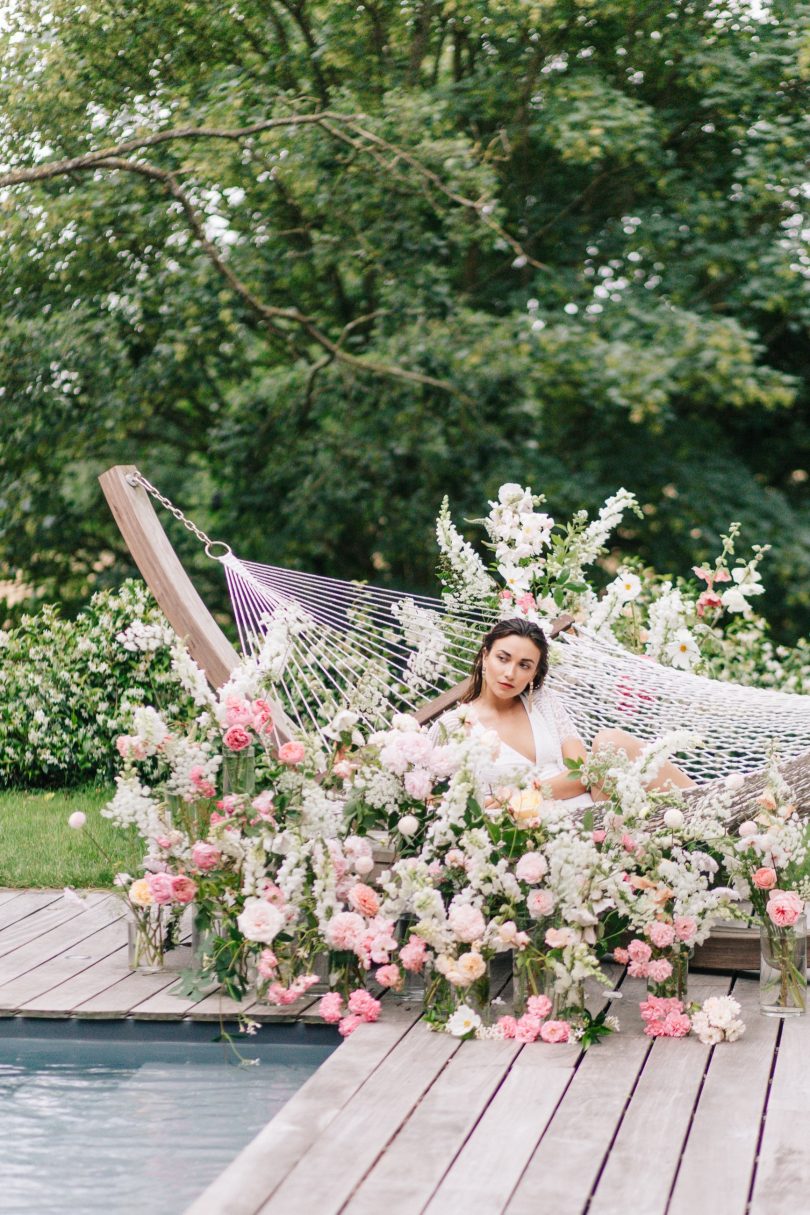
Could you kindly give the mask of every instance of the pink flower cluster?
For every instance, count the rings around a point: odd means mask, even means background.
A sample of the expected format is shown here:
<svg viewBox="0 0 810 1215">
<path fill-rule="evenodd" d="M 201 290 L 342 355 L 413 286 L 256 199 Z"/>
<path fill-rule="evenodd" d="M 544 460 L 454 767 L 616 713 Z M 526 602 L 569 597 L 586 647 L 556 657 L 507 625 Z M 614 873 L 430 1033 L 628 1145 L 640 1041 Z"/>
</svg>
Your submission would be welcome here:
<svg viewBox="0 0 810 1215">
<path fill-rule="evenodd" d="M 689 1034 L 691 1027 L 690 1017 L 685 1013 L 683 1002 L 676 998 L 649 997 L 639 1005 L 641 1016 L 645 1023 L 645 1035 L 652 1037 L 684 1037 Z"/>
<path fill-rule="evenodd" d="M 369 969 L 372 963 L 384 966 L 390 962 L 390 954 L 397 946 L 392 922 L 375 915 L 368 919 L 355 911 L 343 911 L 335 914 L 328 922 L 325 933 L 326 943 L 334 950 L 355 953 L 365 969 Z M 363 887 L 372 894 L 376 893 L 368 887 Z M 358 883 L 353 889 L 364 884 Z"/>
<path fill-rule="evenodd" d="M 202 797 L 208 798 L 212 798 L 216 795 L 216 790 L 214 786 L 206 777 L 204 768 L 200 765 L 193 766 L 189 773 L 189 778 L 193 786 Z"/>
<path fill-rule="evenodd" d="M 424 967 L 426 959 L 426 942 L 420 937 L 411 934 L 408 942 L 400 949 L 399 958 L 404 969 L 413 973 L 420 973 Z"/>
<path fill-rule="evenodd" d="M 569 1041 L 572 1033 L 570 1023 L 560 1020 L 547 1020 L 548 1016 L 552 1009 L 552 1002 L 546 995 L 528 997 L 526 1012 L 519 1018 L 507 1015 L 499 1018 L 496 1025 L 504 1038 L 513 1039 L 522 1043 L 529 1043 L 539 1040 L 548 1043 L 563 1043 Z"/>
<path fill-rule="evenodd" d="M 319 1013 L 327 1023 L 338 1024 L 338 1031 L 344 1037 L 348 1037 L 360 1024 L 377 1021 L 380 1011 L 380 1002 L 362 988 L 358 988 L 349 995 L 347 1009 L 344 1013 L 344 999 L 338 992 L 331 992 L 324 995 L 319 1003 Z"/>
<path fill-rule="evenodd" d="M 304 996 L 311 986 L 318 982 L 318 976 L 312 974 L 298 977 L 286 988 L 278 982 L 271 983 L 264 996 L 267 1002 L 276 1006 L 288 1006 Z M 272 951 L 264 950 L 262 956 Z M 259 972 L 261 975 L 261 963 Z M 265 969 L 271 969 L 268 965 Z"/>
<path fill-rule="evenodd" d="M 160 905 L 175 903 L 182 905 L 188 904 L 193 900 L 197 890 L 197 884 L 190 878 L 183 874 L 173 875 L 167 872 L 145 873 L 145 879 L 148 884 L 154 903 Z"/>
</svg>

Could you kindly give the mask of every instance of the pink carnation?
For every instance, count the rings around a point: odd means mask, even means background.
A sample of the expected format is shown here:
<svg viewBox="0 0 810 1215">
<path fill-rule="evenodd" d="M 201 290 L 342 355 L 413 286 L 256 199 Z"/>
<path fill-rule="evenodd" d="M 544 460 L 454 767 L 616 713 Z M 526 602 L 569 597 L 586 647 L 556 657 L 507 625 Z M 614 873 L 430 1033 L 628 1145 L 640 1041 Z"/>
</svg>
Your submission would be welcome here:
<svg viewBox="0 0 810 1215">
<path fill-rule="evenodd" d="M 616 947 L 613 951 L 613 958 L 616 963 L 622 965 L 627 965 L 629 958 L 629 954 L 627 949 L 620 947 Z"/>
<path fill-rule="evenodd" d="M 803 900 L 793 891 L 771 890 L 766 910 L 769 917 L 774 924 L 779 927 L 791 927 L 796 924 L 804 909 Z"/>
<path fill-rule="evenodd" d="M 531 1043 L 536 1041 L 542 1030 L 542 1023 L 539 1018 L 526 1014 L 516 1021 L 514 1036 L 515 1040 L 522 1043 Z"/>
<path fill-rule="evenodd" d="M 652 960 L 646 964 L 647 973 L 647 977 L 655 983 L 659 983 L 663 982 L 671 976 L 673 971 L 672 964 L 666 959 L 660 959 Z"/>
<path fill-rule="evenodd" d="M 355 912 L 339 912 L 328 921 L 325 934 L 327 942 L 332 948 L 341 951 L 355 951 L 361 944 L 365 931 L 365 926 L 362 918 Z"/>
<path fill-rule="evenodd" d="M 185 875 L 182 874 L 172 877 L 172 896 L 174 901 L 181 905 L 185 905 L 191 902 L 194 898 L 197 891 L 197 883 Z"/>
<path fill-rule="evenodd" d="M 646 978 L 648 974 L 648 962 L 631 961 L 628 963 L 627 972 L 630 977 L 637 978 Z"/>
<path fill-rule="evenodd" d="M 540 1036 L 543 1041 L 549 1043 L 564 1043 L 568 1041 L 570 1036 L 570 1025 L 565 1021 L 557 1020 L 545 1021 L 540 1030 Z"/>
<path fill-rule="evenodd" d="M 227 730 L 223 736 L 223 744 L 230 750 L 236 752 L 243 750 L 251 744 L 251 737 L 245 729 L 240 725 L 233 725 Z"/>
<path fill-rule="evenodd" d="M 697 922 L 691 917 L 675 917 L 674 922 L 675 933 L 678 939 L 683 942 L 689 942 L 694 937 L 697 930 Z"/>
<path fill-rule="evenodd" d="M 273 978 L 278 964 L 276 954 L 268 948 L 263 950 L 259 956 L 257 964 L 257 970 L 260 978 L 264 980 L 269 980 Z"/>
<path fill-rule="evenodd" d="M 641 963 L 645 963 L 649 961 L 652 955 L 652 951 L 648 943 L 637 938 L 628 943 L 627 951 L 630 959 L 634 962 Z"/>
<path fill-rule="evenodd" d="M 675 939 L 675 930 L 673 925 L 669 923 L 661 921 L 655 921 L 647 926 L 647 933 L 653 945 L 659 949 L 665 949 L 672 945 Z"/>
<path fill-rule="evenodd" d="M 380 986 L 397 990 L 402 987 L 402 977 L 399 968 L 395 964 L 383 965 L 377 969 L 375 977 Z"/>
<path fill-rule="evenodd" d="M 528 997 L 527 1004 L 528 1012 L 533 1016 L 542 1020 L 547 1018 L 552 1009 L 552 1002 L 547 995 L 536 995 Z"/>
<path fill-rule="evenodd" d="M 338 1026 L 338 1030 L 341 1036 L 347 1037 L 353 1033 L 363 1022 L 365 1018 L 355 1015 L 348 1015 L 341 1019 Z"/>
<path fill-rule="evenodd" d="M 420 973 L 424 967 L 426 951 L 426 943 L 422 938 L 412 935 L 407 944 L 402 947 L 399 954 L 401 964 L 408 971 L 414 973 Z"/>
<path fill-rule="evenodd" d="M 338 992 L 329 992 L 322 997 L 318 1006 L 318 1011 L 323 1020 L 331 1024 L 336 1024 L 341 1020 L 343 1007 L 343 998 Z"/>
<path fill-rule="evenodd" d="M 348 1001 L 348 1008 L 351 1013 L 360 1017 L 366 1022 L 373 1022 L 378 1019 L 381 1007 L 380 1001 L 371 996 L 364 988 L 358 988 L 350 994 Z"/>
<path fill-rule="evenodd" d="M 363 883 L 356 883 L 349 891 L 348 900 L 353 909 L 368 917 L 374 917 L 379 910 L 380 903 L 379 896 L 371 887 Z"/>
<path fill-rule="evenodd" d="M 295 741 L 291 741 L 284 744 L 279 748 L 278 755 L 279 760 L 284 764 L 291 766 L 299 765 L 305 757 L 305 747 L 301 742 Z"/>
<path fill-rule="evenodd" d="M 505 1038 L 511 1039 L 515 1037 L 517 1021 L 513 1016 L 507 1015 L 499 1017 L 496 1023 Z"/>
</svg>

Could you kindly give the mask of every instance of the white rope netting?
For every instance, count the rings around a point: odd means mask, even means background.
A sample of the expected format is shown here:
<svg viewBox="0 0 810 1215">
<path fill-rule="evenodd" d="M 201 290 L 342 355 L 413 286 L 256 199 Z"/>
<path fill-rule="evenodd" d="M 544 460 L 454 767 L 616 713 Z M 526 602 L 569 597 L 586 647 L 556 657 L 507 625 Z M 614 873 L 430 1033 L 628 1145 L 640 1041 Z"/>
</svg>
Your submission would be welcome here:
<svg viewBox="0 0 810 1215">
<path fill-rule="evenodd" d="M 373 729 L 382 726 L 391 710 L 414 711 L 467 676 L 482 635 L 495 618 L 477 609 L 449 608 L 444 601 L 241 560 L 229 552 L 222 560 L 243 651 L 257 659 L 273 677 L 276 693 L 291 718 L 303 728 L 327 735 L 330 721 L 341 707 L 350 706 Z M 774 744 L 786 760 L 810 749 L 810 697 L 732 684 L 665 667 L 582 629 L 576 635 L 564 634 L 553 646 L 549 684 L 558 692 L 586 740 L 605 727 L 621 727 L 642 738 L 653 739 L 672 730 L 691 730 L 703 740 L 702 748 L 679 761 L 698 782 L 708 781 L 732 771 L 752 772 L 762 767 Z"/>
</svg>

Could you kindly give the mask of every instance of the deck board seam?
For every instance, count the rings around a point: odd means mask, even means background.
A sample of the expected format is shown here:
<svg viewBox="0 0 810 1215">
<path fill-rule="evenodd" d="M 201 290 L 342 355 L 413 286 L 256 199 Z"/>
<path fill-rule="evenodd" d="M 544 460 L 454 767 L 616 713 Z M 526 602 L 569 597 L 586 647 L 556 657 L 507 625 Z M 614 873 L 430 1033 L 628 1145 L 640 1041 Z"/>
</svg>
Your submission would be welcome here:
<svg viewBox="0 0 810 1215">
<path fill-rule="evenodd" d="M 749 1187 L 745 1206 L 744 1215 L 749 1215 L 753 1199 L 759 1166 L 760 1154 L 765 1130 L 768 1108 L 773 1088 L 773 1084 L 784 1026 L 783 1019 L 778 1027 L 767 1085 L 763 1104 L 753 1162 Z"/>
</svg>

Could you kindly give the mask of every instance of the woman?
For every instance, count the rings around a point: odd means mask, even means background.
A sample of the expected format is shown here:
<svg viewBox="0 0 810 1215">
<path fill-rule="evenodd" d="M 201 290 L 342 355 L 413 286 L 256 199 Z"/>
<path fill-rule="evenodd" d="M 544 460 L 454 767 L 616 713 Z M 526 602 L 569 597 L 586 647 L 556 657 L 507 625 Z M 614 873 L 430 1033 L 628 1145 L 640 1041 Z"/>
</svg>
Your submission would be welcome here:
<svg viewBox="0 0 810 1215">
<path fill-rule="evenodd" d="M 478 774 L 484 794 L 524 778 L 529 773 L 555 799 L 568 801 L 571 806 L 585 808 L 601 798 L 599 790 L 588 791 L 577 774 L 566 770 L 564 760 L 588 758 L 588 751 L 573 722 L 557 695 L 543 686 L 549 663 L 549 644 L 539 626 L 523 617 L 498 622 L 486 635 L 474 661 L 469 688 L 459 703 L 469 705 L 472 722 L 496 733 L 501 741 L 500 754 Z M 604 729 L 593 738 L 592 751 L 620 747 L 632 759 L 640 753 L 645 743 L 620 729 Z M 669 761 L 662 766 L 651 787 L 690 787 L 694 782 Z M 459 722 L 458 709 L 441 717 L 440 723 L 452 729 Z"/>
</svg>

